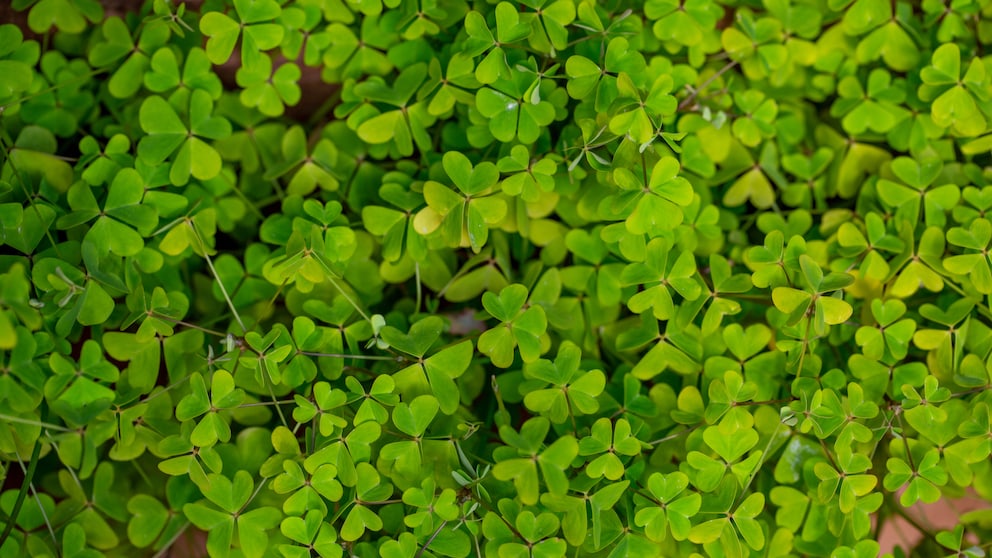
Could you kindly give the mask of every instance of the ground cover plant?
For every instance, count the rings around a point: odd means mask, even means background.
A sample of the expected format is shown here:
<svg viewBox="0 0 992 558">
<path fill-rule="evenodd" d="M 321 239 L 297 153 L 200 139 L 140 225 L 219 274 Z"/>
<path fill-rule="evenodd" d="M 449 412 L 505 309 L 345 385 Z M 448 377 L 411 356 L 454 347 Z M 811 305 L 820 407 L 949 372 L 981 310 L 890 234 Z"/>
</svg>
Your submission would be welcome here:
<svg viewBox="0 0 992 558">
<path fill-rule="evenodd" d="M 118 14 L 96 0 L 13 0 L 0 38 L 0 556 L 169 556 L 178 546 L 215 557 L 446 557 L 877 556 L 880 527 L 915 504 L 972 494 L 992 502 L 992 214 L 992 59 L 992 4 L 986 0 L 647 0 L 208 0 L 191 4 L 154 0 Z M 984 557 L 992 546 L 992 507 L 963 514 L 950 531 L 917 522 L 923 541 L 895 549 L 895 555 Z"/>
</svg>

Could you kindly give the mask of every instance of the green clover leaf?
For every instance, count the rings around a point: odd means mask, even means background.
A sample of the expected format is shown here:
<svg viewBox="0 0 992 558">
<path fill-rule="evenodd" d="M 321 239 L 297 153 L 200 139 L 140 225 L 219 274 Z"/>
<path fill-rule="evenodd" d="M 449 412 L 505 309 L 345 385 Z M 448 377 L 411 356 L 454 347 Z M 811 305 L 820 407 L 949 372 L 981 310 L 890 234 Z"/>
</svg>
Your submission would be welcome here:
<svg viewBox="0 0 992 558">
<path fill-rule="evenodd" d="M 605 477 L 610 480 L 617 480 L 623 476 L 625 468 L 618 455 L 629 456 L 637 456 L 642 452 L 641 442 L 632 435 L 629 422 L 625 419 L 618 419 L 615 425 L 611 425 L 611 421 L 606 418 L 602 418 L 593 423 L 591 435 L 579 441 L 579 455 L 584 456 L 599 455 L 588 463 L 586 467 L 586 474 L 593 478 Z"/>
<path fill-rule="evenodd" d="M 515 284 L 503 288 L 498 295 L 491 292 L 485 292 L 482 299 L 483 305 L 489 314 L 499 320 L 502 324 L 486 331 L 479 337 L 478 350 L 491 358 L 494 365 L 504 368 L 509 367 L 514 359 L 514 348 L 518 349 L 522 360 L 526 363 L 535 362 L 542 352 L 540 338 L 545 332 L 547 321 L 543 308 L 539 306 L 524 307 L 528 293 L 526 286 Z"/>
<path fill-rule="evenodd" d="M 906 485 L 905 490 L 900 498 L 900 503 L 907 508 L 918 501 L 929 503 L 937 502 L 941 495 L 939 487 L 947 483 L 947 471 L 938 465 L 940 457 L 936 450 L 931 450 L 926 453 L 923 458 L 915 468 L 899 457 L 892 457 L 887 462 L 887 473 L 884 479 L 884 485 L 887 490 L 894 491 Z"/>
<path fill-rule="evenodd" d="M 920 76 L 923 82 L 919 89 L 920 98 L 925 101 L 932 101 L 931 115 L 935 124 L 945 128 L 950 127 L 960 136 L 971 137 L 984 133 L 986 126 L 986 120 L 975 99 L 985 101 L 988 80 L 982 60 L 976 58 L 972 60 L 963 78 L 961 76 L 961 65 L 960 50 L 957 44 L 951 43 L 939 46 L 933 53 L 930 65 L 921 70 Z"/>
<path fill-rule="evenodd" d="M 335 528 L 327 523 L 323 522 L 323 516 L 319 510 L 309 510 L 303 518 L 297 517 L 287 517 L 283 519 L 279 529 L 283 535 L 298 545 L 280 545 L 280 551 L 286 558 L 303 558 L 311 556 L 313 550 L 322 558 L 340 558 L 343 553 L 341 546 L 337 542 L 337 534 Z"/>
<path fill-rule="evenodd" d="M 526 391 L 523 402 L 527 408 L 541 414 L 546 413 L 553 423 L 560 424 L 571 418 L 583 415 L 593 414 L 600 408 L 596 398 L 602 393 L 606 381 L 604 373 L 599 370 L 585 371 L 580 369 L 581 350 L 573 343 L 565 340 L 560 347 L 554 363 L 542 358 L 524 368 L 524 376 L 535 381 L 521 385 L 521 392 Z M 546 386 L 540 389 L 533 389 L 538 386 Z"/>
<path fill-rule="evenodd" d="M 260 507 L 244 512 L 252 497 L 254 482 L 248 471 L 240 470 L 234 475 L 233 480 L 221 475 L 215 474 L 208 475 L 209 483 L 202 493 L 211 505 L 197 502 L 184 504 L 183 512 L 194 525 L 208 531 L 207 548 L 212 555 L 228 556 L 236 538 L 243 554 L 247 557 L 259 558 L 264 554 L 268 541 L 267 531 L 279 525 L 281 515 L 277 509 L 270 507 Z"/>
<path fill-rule="evenodd" d="M 217 176 L 221 169 L 221 158 L 215 149 L 201 138 L 218 139 L 231 133 L 230 123 L 222 117 L 212 115 L 213 105 L 210 94 L 202 90 L 194 90 L 189 98 L 188 128 L 180 119 L 174 108 L 162 98 L 157 96 L 147 97 L 141 106 L 140 115 L 141 128 L 148 134 L 138 142 L 138 157 L 150 164 L 160 164 L 173 155 L 169 176 L 172 183 L 178 186 L 186 184 L 191 176 L 200 180 L 206 180 Z"/>
<path fill-rule="evenodd" d="M 541 416 L 527 420 L 518 432 L 509 426 L 500 426 L 500 437 L 512 448 L 517 451 L 507 455 L 515 454 L 520 457 L 509 457 L 496 463 L 493 469 L 493 476 L 499 480 L 512 480 L 522 502 L 531 505 L 537 502 L 540 492 L 538 469 L 549 493 L 553 495 L 564 495 L 568 488 L 568 480 L 565 472 L 579 452 L 579 443 L 570 435 L 562 436 L 542 450 L 543 443 L 551 423 Z"/>
<path fill-rule="evenodd" d="M 229 59 L 241 38 L 241 66 L 254 70 L 268 56 L 263 53 L 280 45 L 284 35 L 284 27 L 272 21 L 279 17 L 281 10 L 279 3 L 274 0 L 234 0 L 233 4 L 238 20 L 225 13 L 217 12 L 209 12 L 200 19 L 199 29 L 208 38 L 206 52 L 211 62 L 216 65 L 225 64 Z"/>
</svg>

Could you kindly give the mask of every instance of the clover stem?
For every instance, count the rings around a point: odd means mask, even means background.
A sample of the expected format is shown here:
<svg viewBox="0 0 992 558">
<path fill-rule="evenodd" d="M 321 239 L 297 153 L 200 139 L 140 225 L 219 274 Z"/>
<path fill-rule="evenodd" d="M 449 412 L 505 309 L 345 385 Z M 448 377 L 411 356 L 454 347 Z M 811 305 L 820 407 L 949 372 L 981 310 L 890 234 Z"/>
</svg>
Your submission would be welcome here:
<svg viewBox="0 0 992 558">
<path fill-rule="evenodd" d="M 447 524 L 447 520 L 444 520 L 430 536 L 424 543 L 414 557 L 415 558 L 421 558 L 421 557 L 433 541 L 440 533 Z"/>
<path fill-rule="evenodd" d="M 884 498 L 889 505 L 887 509 L 896 515 L 907 521 L 910 525 L 920 533 L 932 540 L 936 541 L 936 535 L 929 529 L 925 527 L 915 518 L 906 512 L 901 505 L 895 501 L 891 493 L 885 493 Z"/>
<path fill-rule="evenodd" d="M 659 506 L 663 506 L 663 502 L 659 500 L 650 494 L 646 493 L 640 489 L 636 489 L 632 491 L 638 495 L 654 503 Z"/>
<path fill-rule="evenodd" d="M 724 66 L 697 88 L 693 89 L 687 97 L 680 102 L 676 110 L 681 111 L 691 104 L 693 100 L 697 97 L 699 93 L 707 87 L 714 81 L 738 64 L 738 61 L 733 60 Z"/>
<path fill-rule="evenodd" d="M 966 294 L 958 285 L 949 280 L 944 280 L 944 284 L 948 286 L 963 298 L 971 299 L 971 297 Z M 992 311 L 986 306 L 979 303 L 975 305 L 980 313 L 984 315 L 987 318 L 992 319 Z"/>
<path fill-rule="evenodd" d="M 572 423 L 574 436 L 579 439 L 579 435 L 576 418 L 571 405 L 570 399 L 566 393 L 565 397 L 568 413 Z"/>
<path fill-rule="evenodd" d="M 268 376 L 268 374 L 262 374 L 271 397 L 272 402 L 283 426 L 289 429 L 288 423 L 276 397 L 274 392 L 272 380 Z"/>
<path fill-rule="evenodd" d="M 239 404 L 237 408 L 268 406 L 290 404 L 294 404 L 296 400 L 276 400 L 272 401 L 263 401 L 257 402 L 245 403 Z"/>
<path fill-rule="evenodd" d="M 373 355 L 358 355 L 339 353 L 326 353 L 316 352 L 302 351 L 298 353 L 307 356 L 333 358 L 382 361 L 396 361 L 400 360 L 400 357 Z"/>
<path fill-rule="evenodd" d="M 776 428 L 769 437 L 767 444 L 762 452 L 758 462 L 741 491 L 741 499 L 743 499 L 749 486 L 753 482 L 764 463 L 767 459 L 770 448 L 783 424 L 782 422 L 778 422 Z M 741 504 L 739 500 L 738 505 Z"/>
<path fill-rule="evenodd" d="M 647 443 L 652 446 L 669 441 L 676 439 L 683 436 L 687 435 L 698 428 L 703 425 L 703 422 L 700 422 L 686 429 L 673 434 L 668 435 L 659 439 Z"/>
<path fill-rule="evenodd" d="M 323 256 L 319 253 L 315 252 L 314 255 L 317 262 L 323 267 L 328 280 L 332 285 L 345 299 L 369 324 L 374 326 L 371 319 L 360 306 L 356 303 L 352 297 L 347 294 L 336 280 L 335 275 L 336 275 L 330 268 L 324 260 Z"/>
<path fill-rule="evenodd" d="M 911 450 L 906 440 L 905 434 L 901 437 L 906 453 L 908 462 L 910 466 L 914 473 L 919 473 L 914 461 Z M 903 422 L 901 412 L 896 414 L 896 417 L 899 422 L 900 429 L 905 433 L 905 426 Z"/>
<path fill-rule="evenodd" d="M 248 331 L 215 268 L 204 241 L 196 227 L 195 222 L 187 218 L 186 223 L 192 231 L 200 246 L 199 247 L 209 268 L 219 287 L 223 296 L 232 312 L 235 319 L 238 323 L 242 330 L 242 334 L 248 333 Z"/>
<path fill-rule="evenodd" d="M 20 104 L 58 89 L 78 82 L 84 82 L 100 74 L 108 72 L 110 68 L 103 68 L 79 75 L 38 91 L 11 101 L 6 104 L 0 106 L 0 113 L 3 113 L 2 109 L 8 106 Z M 48 39 L 48 33 L 44 37 Z"/>
<path fill-rule="evenodd" d="M 415 271 L 416 293 L 416 298 L 415 313 L 419 313 L 422 303 L 422 287 L 421 278 L 420 263 L 415 261 Z"/>
<path fill-rule="evenodd" d="M 801 352 L 798 361 L 796 372 L 797 377 L 802 375 L 803 366 L 806 354 L 808 350 L 811 325 L 812 323 L 811 318 L 807 318 L 806 325 Z"/>
<path fill-rule="evenodd" d="M 7 422 L 25 424 L 62 432 L 72 432 L 73 430 L 65 427 L 45 422 L 30 420 L 4 414 L 0 414 L 0 420 Z"/>
<path fill-rule="evenodd" d="M 736 402 L 734 406 L 748 406 L 767 405 L 787 403 L 795 402 L 799 399 L 791 396 L 791 398 L 757 401 L 750 401 Z"/>
<path fill-rule="evenodd" d="M 184 534 L 186 530 L 191 524 L 188 520 L 173 536 L 152 558 L 163 558 L 169 551 L 173 544 Z"/>
<path fill-rule="evenodd" d="M 843 470 L 839 466 L 834 459 L 832 454 L 823 439 L 820 439 L 819 442 L 823 450 L 831 465 L 835 470 L 839 471 Z"/>
<path fill-rule="evenodd" d="M 878 541 L 881 533 L 881 530 L 886 518 L 891 516 L 891 514 L 885 513 L 889 510 L 885 507 L 881 507 L 875 515 L 875 525 L 873 529 L 872 536 L 872 540 Z"/>
<path fill-rule="evenodd" d="M 25 182 L 15 164 L 13 158 L 9 156 L 9 151 L 12 150 L 5 138 L 6 133 L 0 137 L 0 148 L 6 156 L 6 160 L 10 165 L 19 185 L 32 208 L 36 213 L 40 223 L 44 223 L 44 219 L 35 202 L 34 197 L 28 189 Z M 45 234 L 54 249 L 56 254 L 59 258 L 63 257 L 51 232 L 48 227 L 45 227 Z"/>
<path fill-rule="evenodd" d="M 332 108 L 340 102 L 341 96 L 341 89 L 337 88 L 335 92 L 327 97 L 327 98 L 311 115 L 306 124 L 307 127 L 311 129 L 317 129 L 317 125 L 328 113 Z"/>
<path fill-rule="evenodd" d="M 472 499 L 478 503 L 489 512 L 490 512 L 497 516 L 509 529 L 512 533 L 522 541 L 527 541 L 527 539 L 517 530 L 515 526 L 511 523 L 490 505 L 490 504 L 480 497 L 476 497 L 475 493 L 470 493 Z"/>
<path fill-rule="evenodd" d="M 151 315 L 156 318 L 173 322 L 175 324 L 201 331 L 208 334 L 223 338 L 226 338 L 228 334 L 207 328 L 191 323 L 163 314 L 153 311 L 151 311 Z"/>
<path fill-rule="evenodd" d="M 2 547 L 10 535 L 18 517 L 22 506 L 27 494 L 29 487 L 33 490 L 33 478 L 36 470 L 40 455 L 41 447 L 41 440 L 39 436 L 35 441 L 31 457 L 26 470 L 24 472 L 24 478 L 18 493 L 13 507 L 10 513 L 5 527 L 0 537 L 0 547 Z M 17 458 L 23 470 L 24 466 L 18 453 Z M 39 504 L 39 508 L 44 514 L 44 508 Z M 55 541 L 55 536 L 52 531 L 52 537 Z M 46 515 L 45 519 L 47 524 L 48 520 Z M 38 498 L 36 492 L 34 497 Z M 50 525 L 49 529 L 51 533 Z"/>
<path fill-rule="evenodd" d="M 244 193 L 241 188 L 237 187 L 237 185 L 230 182 L 227 182 L 233 192 L 245 203 L 245 206 L 261 220 L 265 220 L 265 216 L 261 211 Z M 227 179 L 225 175 L 221 174 L 220 177 Z"/>
</svg>

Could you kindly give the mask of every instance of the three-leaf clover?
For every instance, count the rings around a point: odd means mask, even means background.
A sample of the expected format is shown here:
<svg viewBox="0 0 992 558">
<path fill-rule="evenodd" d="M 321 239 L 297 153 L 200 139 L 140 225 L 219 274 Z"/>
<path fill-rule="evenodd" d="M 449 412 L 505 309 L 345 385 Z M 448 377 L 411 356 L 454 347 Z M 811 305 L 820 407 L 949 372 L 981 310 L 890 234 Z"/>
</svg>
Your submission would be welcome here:
<svg viewBox="0 0 992 558">
<path fill-rule="evenodd" d="M 559 424 L 577 416 L 593 414 L 600 408 L 597 398 L 602 392 L 606 383 L 605 374 L 599 370 L 585 371 L 580 368 L 581 349 L 570 341 L 564 341 L 560 347 L 554 362 L 544 359 L 540 359 L 524 368 L 525 377 L 534 379 L 521 385 L 521 391 L 525 393 L 524 403 L 527 408 L 538 413 L 546 413 L 553 423 Z M 536 385 L 545 386 L 539 390 Z"/>
<path fill-rule="evenodd" d="M 223 12 L 209 12 L 201 17 L 199 27 L 200 31 L 209 38 L 206 45 L 206 51 L 211 63 L 218 65 L 226 63 L 234 51 L 241 37 L 241 59 L 242 67 L 254 69 L 258 67 L 266 51 L 278 47 L 284 36 L 284 27 L 272 21 L 279 17 L 281 10 L 279 3 L 274 0 L 233 0 L 237 20 Z"/>
<path fill-rule="evenodd" d="M 871 462 L 866 455 L 845 451 L 838 454 L 837 461 L 840 471 L 825 462 L 818 462 L 814 467 L 814 472 L 820 480 L 818 491 L 820 499 L 824 501 L 830 501 L 839 490 L 839 507 L 842 513 L 850 513 L 854 510 L 857 499 L 867 495 L 874 489 L 878 481 L 877 476 L 863 473 L 871 468 Z"/>
<path fill-rule="evenodd" d="M 849 275 L 833 271 L 825 276 L 818 264 L 805 254 L 799 257 L 801 270 L 810 290 L 801 290 L 791 287 L 775 287 L 772 292 L 772 298 L 776 307 L 788 316 L 787 322 L 794 325 L 806 316 L 814 320 L 815 331 L 819 334 L 823 333 L 828 325 L 835 325 L 843 323 L 851 316 L 853 309 L 849 303 L 838 297 L 827 295 L 832 291 L 838 291 L 854 281 Z"/>
<path fill-rule="evenodd" d="M 893 492 L 904 486 L 907 486 L 900 498 L 900 503 L 907 508 L 919 501 L 927 503 L 933 503 L 940 499 L 941 493 L 939 486 L 943 486 L 948 480 L 947 470 L 939 465 L 940 455 L 936 450 L 930 450 L 925 453 L 919 463 L 914 467 L 901 457 L 892 457 L 887 460 L 887 473 L 884 479 L 884 487 L 888 490 Z"/>
<path fill-rule="evenodd" d="M 964 76 L 961 76 L 961 55 L 959 46 L 954 42 L 939 46 L 933 53 L 931 64 L 921 70 L 920 75 L 923 82 L 919 89 L 920 98 L 925 101 L 932 101 L 931 115 L 935 124 L 944 127 L 951 127 L 958 135 L 968 137 L 979 135 L 986 131 L 986 120 L 977 103 L 988 101 L 988 77 L 982 60 L 976 57 L 971 61 Z"/>
<path fill-rule="evenodd" d="M 479 351 L 490 357 L 494 365 L 503 368 L 509 367 L 514 359 L 514 348 L 518 349 L 522 360 L 526 363 L 535 362 L 542 352 L 540 337 L 545 333 L 547 321 L 543 307 L 536 305 L 524 308 L 528 295 L 527 288 L 519 284 L 513 284 L 502 289 L 498 295 L 488 291 L 483 294 L 482 301 L 486 311 L 503 323 L 482 333 L 478 342 Z"/>
<path fill-rule="evenodd" d="M 309 510 L 304 517 L 287 517 L 282 520 L 280 530 L 283 535 L 297 544 L 293 545 L 280 545 L 279 550 L 287 558 L 309 558 L 314 551 L 322 558 L 340 558 L 344 552 L 337 540 L 337 532 L 333 526 L 323 521 L 323 514 L 318 510 Z"/>
<path fill-rule="evenodd" d="M 181 421 L 190 420 L 203 415 L 190 434 L 190 440 L 196 447 L 213 446 L 217 441 L 228 442 L 231 436 L 230 426 L 218 413 L 223 410 L 235 408 L 244 401 L 246 394 L 241 388 L 237 388 L 233 377 L 228 371 L 221 369 L 214 372 L 211 382 L 210 393 L 208 397 L 206 384 L 201 374 L 195 371 L 190 378 L 191 393 L 180 400 L 176 408 L 176 418 Z"/>
<path fill-rule="evenodd" d="M 242 554 L 250 558 L 260 558 L 264 555 L 268 542 L 267 531 L 277 526 L 280 522 L 281 514 L 275 507 L 260 507 L 246 511 L 254 493 L 254 482 L 248 471 L 238 470 L 231 479 L 224 475 L 212 474 L 208 476 L 209 482 L 201 488 L 204 496 L 212 505 L 198 502 L 183 505 L 183 512 L 190 521 L 199 528 L 208 532 L 207 541 L 207 549 L 211 555 L 228 556 L 236 538 Z"/>
<path fill-rule="evenodd" d="M 622 285 L 645 285 L 645 289 L 632 296 L 627 303 L 631 311 L 640 314 L 651 308 L 654 317 L 660 320 L 669 320 L 675 316 L 676 307 L 672 294 L 673 289 L 686 300 L 695 300 L 702 293 L 702 289 L 695 277 L 697 272 L 695 259 L 691 251 L 679 251 L 668 238 L 661 237 L 652 239 L 647 245 L 645 261 L 632 263 L 625 267 L 621 277 Z"/>
<path fill-rule="evenodd" d="M 904 359 L 907 355 L 909 344 L 916 329 L 916 322 L 910 318 L 898 319 L 906 313 L 906 306 L 900 299 L 894 299 L 884 302 L 880 299 L 874 299 L 871 304 L 871 311 L 877 322 L 877 327 L 863 326 L 856 331 L 856 342 L 862 346 L 863 353 L 869 358 L 879 360 L 888 354 L 893 359 L 897 361 Z"/>
<path fill-rule="evenodd" d="M 625 418 L 618 419 L 614 425 L 609 418 L 599 418 L 592 426 L 591 435 L 581 439 L 579 443 L 579 456 L 597 456 L 586 465 L 586 474 L 593 478 L 604 477 L 609 480 L 617 480 L 623 476 L 626 468 L 618 455 L 625 456 L 635 456 L 640 454 L 642 450 L 642 443 L 632 434 L 630 424 Z"/>
<path fill-rule="evenodd" d="M 408 395 L 433 394 L 440 409 L 445 414 L 450 415 L 456 413 L 461 400 L 460 391 L 455 381 L 467 370 L 471 362 L 473 350 L 471 341 L 463 341 L 441 350 L 429 357 L 424 357 L 441 336 L 444 321 L 436 316 L 431 316 L 414 323 L 407 334 L 389 326 L 384 327 L 380 332 L 381 338 L 391 346 L 416 358 L 417 362 L 397 372 L 393 376 L 400 392 Z"/>
<path fill-rule="evenodd" d="M 479 89 L 476 95 L 476 106 L 480 114 L 488 120 L 488 128 L 493 137 L 500 141 L 509 143 L 516 139 L 525 144 L 532 144 L 538 140 L 544 128 L 555 120 L 555 105 L 544 97 L 548 95 L 541 86 L 542 81 L 529 72 L 523 71 L 513 71 L 508 79 L 499 79 L 492 82 L 490 86 Z"/>
<path fill-rule="evenodd" d="M 494 192 L 499 174 L 495 165 L 488 162 L 473 166 L 467 157 L 458 152 L 446 152 L 442 161 L 445 171 L 460 193 L 436 181 L 428 181 L 424 186 L 424 196 L 428 206 L 418 212 L 414 220 L 414 226 L 419 233 L 428 235 L 439 228 L 448 246 L 469 246 L 478 254 L 489 238 L 489 226 L 499 223 L 507 214 L 507 203 Z"/>
<path fill-rule="evenodd" d="M 173 156 L 169 176 L 172 184 L 179 186 L 187 183 L 191 176 L 199 180 L 208 180 L 220 174 L 222 160 L 216 149 L 201 138 L 220 139 L 231 134 L 231 125 L 225 118 L 213 115 L 213 102 L 209 93 L 199 89 L 192 92 L 189 99 L 188 126 L 181 120 L 174 107 L 160 96 L 150 96 L 142 103 L 139 115 L 141 127 L 147 134 L 138 143 L 138 156 L 148 164 L 156 165 Z"/>
<path fill-rule="evenodd" d="M 614 179 L 621 192 L 604 199 L 600 206 L 600 211 L 612 218 L 625 219 L 627 230 L 634 234 L 648 234 L 655 236 L 674 229 L 683 222 L 684 216 L 682 208 L 687 206 L 693 201 L 694 191 L 689 181 L 679 175 L 680 165 L 675 157 L 664 157 L 651 168 L 649 182 L 645 184 L 642 177 L 648 171 L 644 169 L 634 169 L 645 172 L 634 172 L 630 169 L 620 168 L 614 170 Z"/>
<path fill-rule="evenodd" d="M 638 510 L 635 516 L 635 524 L 645 528 L 645 534 L 652 540 L 659 542 L 664 541 L 669 530 L 675 540 L 681 541 L 688 537 L 691 527 L 690 519 L 700 510 L 701 496 L 696 492 L 684 493 L 689 483 L 688 477 L 683 473 L 677 471 L 668 474 L 654 473 L 648 478 L 647 487 L 651 494 L 658 499 L 658 503 Z"/>
<path fill-rule="evenodd" d="M 68 192 L 68 202 L 73 212 L 59 219 L 57 225 L 63 229 L 73 228 L 96 218 L 96 222 L 89 227 L 84 239 L 96 246 L 122 256 L 136 256 L 144 247 L 143 236 L 151 235 L 158 224 L 158 213 L 154 207 L 142 202 L 145 195 L 145 183 L 139 173 L 130 167 L 119 171 L 110 186 L 102 208 L 97 201 L 92 187 L 84 182 L 77 183 Z"/>
<path fill-rule="evenodd" d="M 579 444 L 572 435 L 564 435 L 543 449 L 544 440 L 550 428 L 551 422 L 543 417 L 534 417 L 524 423 L 519 432 L 508 425 L 501 426 L 499 430 L 500 436 L 508 446 L 506 456 L 493 466 L 493 476 L 499 480 L 512 480 L 522 502 L 528 506 L 536 503 L 541 492 L 538 473 L 539 469 L 549 493 L 556 495 L 563 495 L 567 492 L 569 483 L 566 474 L 579 451 Z"/>
</svg>

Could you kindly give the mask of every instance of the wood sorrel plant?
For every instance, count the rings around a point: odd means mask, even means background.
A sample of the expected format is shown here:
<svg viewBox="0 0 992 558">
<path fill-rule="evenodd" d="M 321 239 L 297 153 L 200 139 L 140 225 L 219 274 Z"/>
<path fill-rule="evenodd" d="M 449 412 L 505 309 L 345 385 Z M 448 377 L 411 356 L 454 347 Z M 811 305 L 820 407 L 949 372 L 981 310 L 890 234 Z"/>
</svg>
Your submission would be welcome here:
<svg viewBox="0 0 992 558">
<path fill-rule="evenodd" d="M 429 557 L 876 556 L 880 526 L 910 505 L 973 493 L 992 502 L 992 259 L 992 68 L 992 4 L 986 0 L 766 0 L 762 1 L 670 0 L 208 0 L 194 5 L 156 0 L 111 17 L 97 0 L 13 0 L 26 24 L 0 24 L 0 337 L 0 556 L 167 556 L 174 545 L 199 540 L 209 556 L 413 558 Z M 921 523 L 923 542 L 895 554 L 984 556 L 992 542 L 992 509 L 962 515 L 952 532 Z M 303 82 L 318 75 L 335 93 L 315 100 Z M 301 103 L 311 108 L 295 120 L 286 113 Z"/>
</svg>

